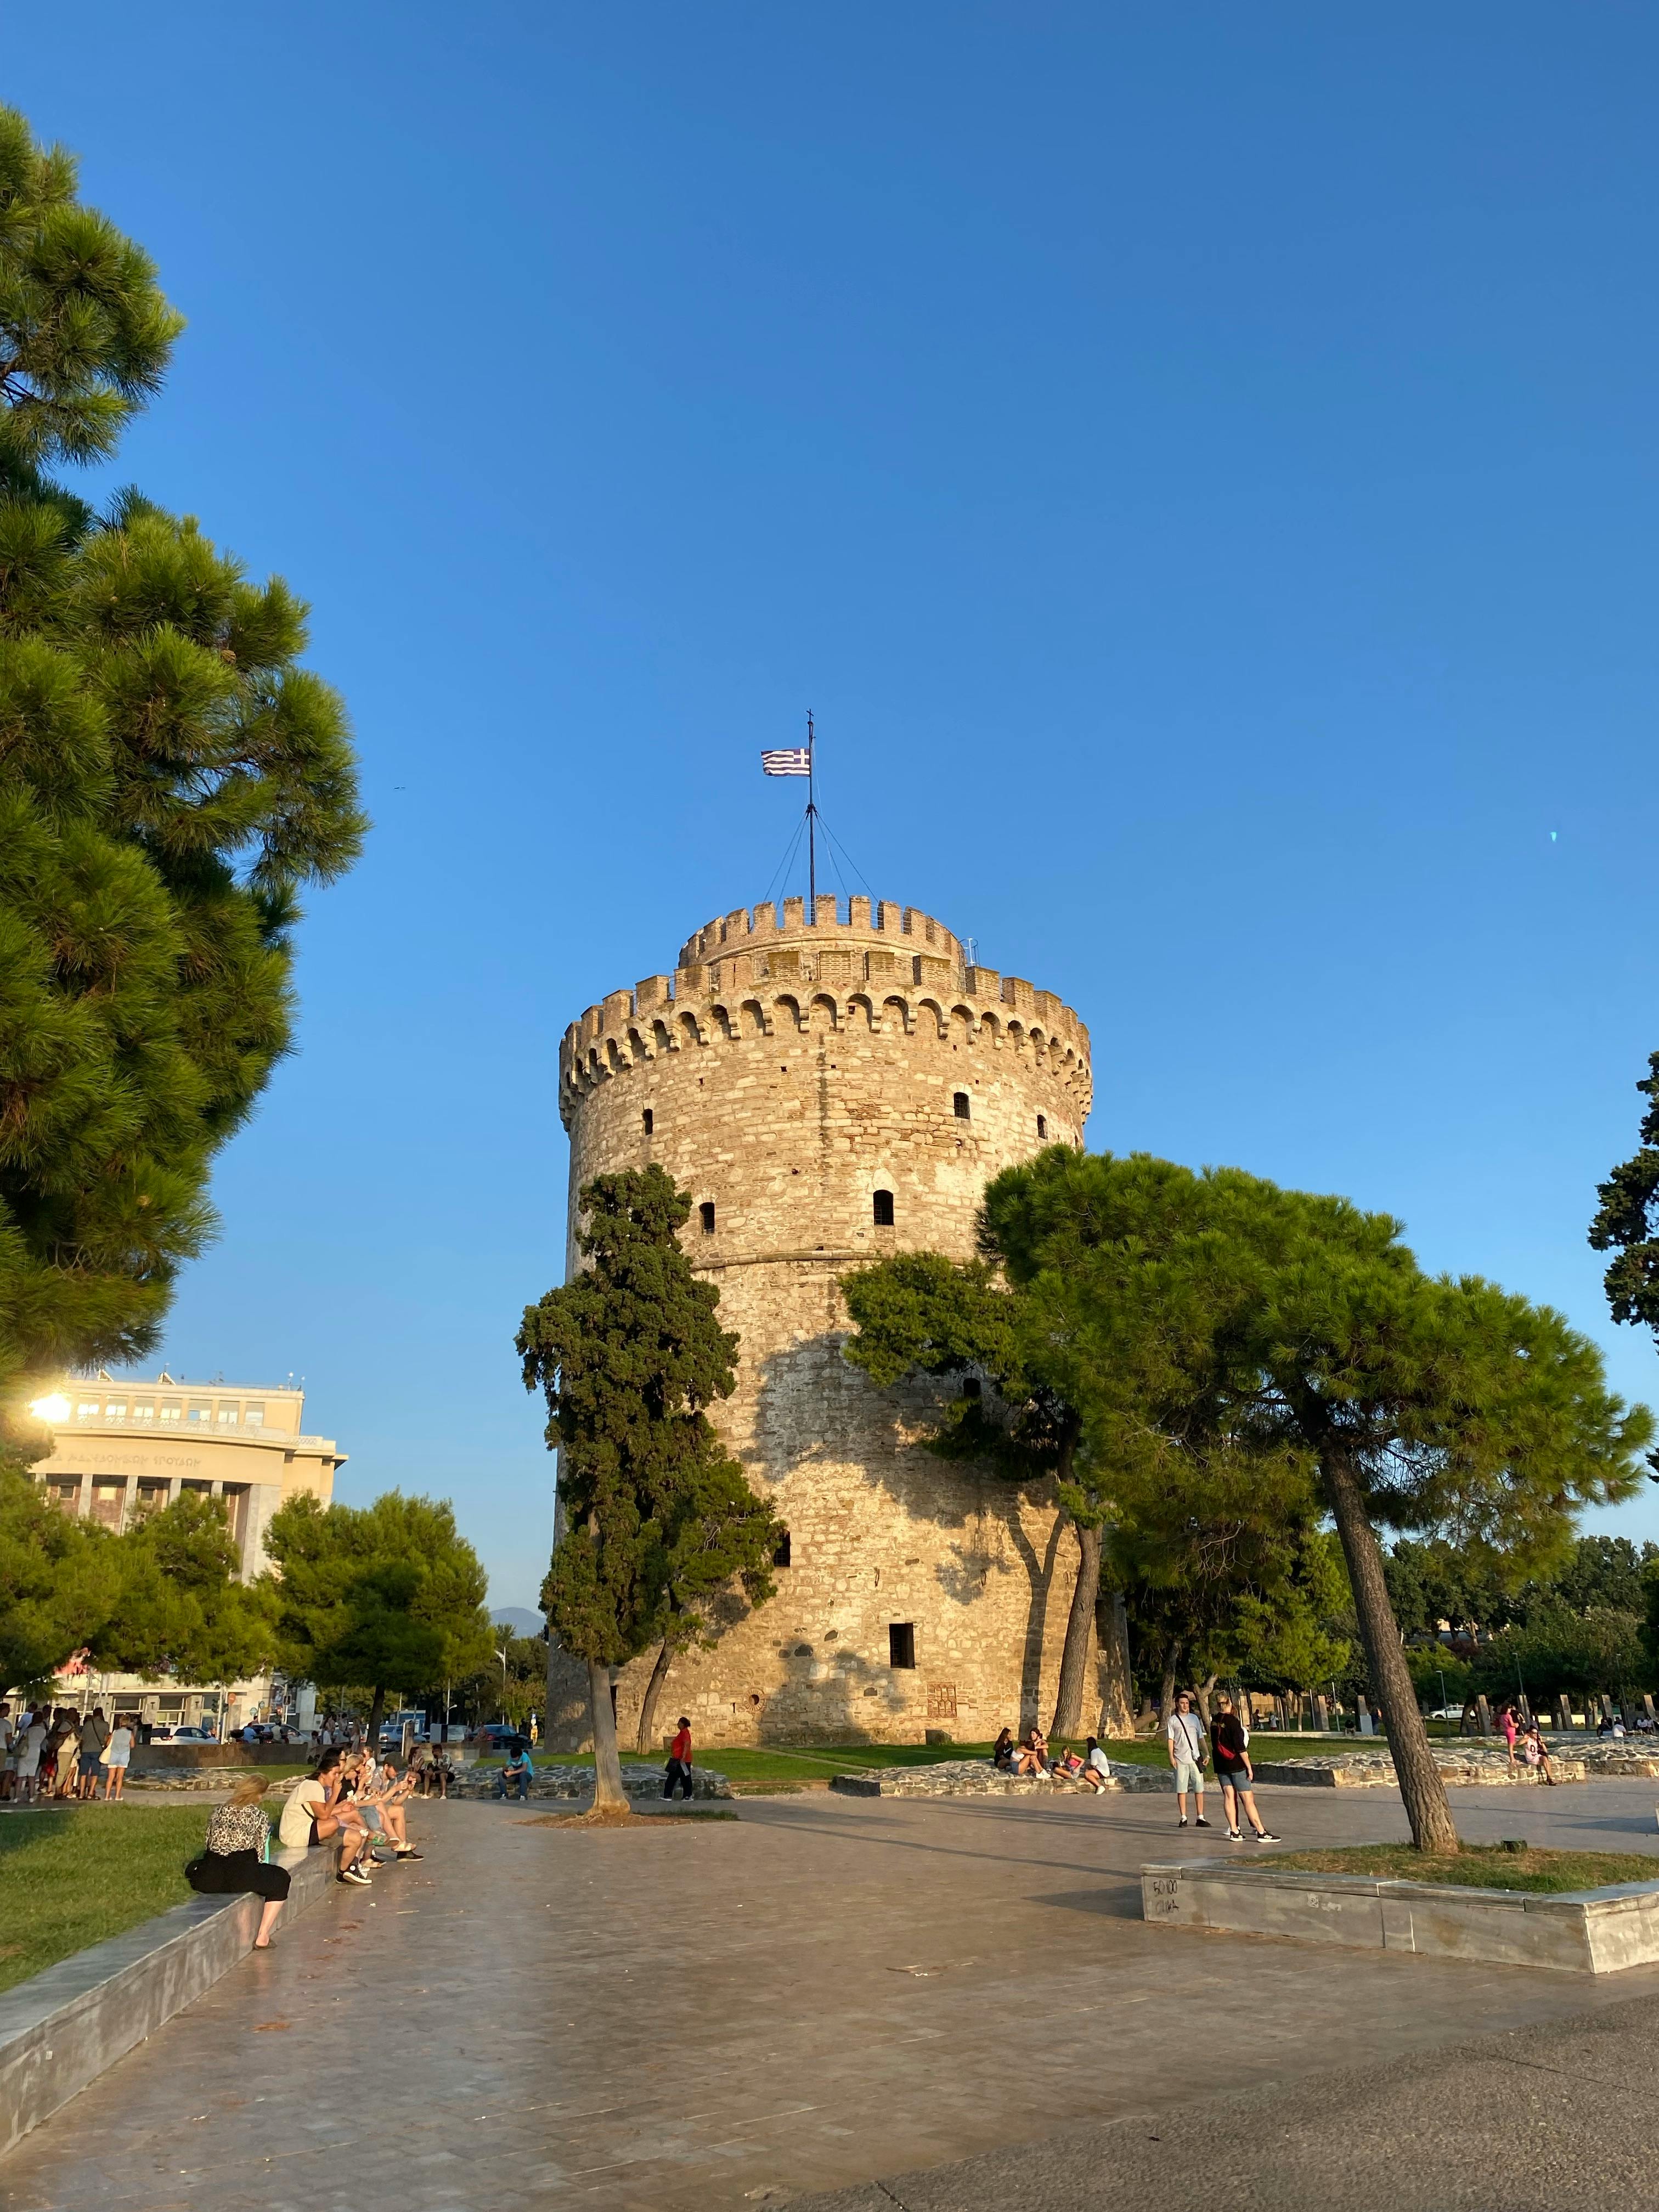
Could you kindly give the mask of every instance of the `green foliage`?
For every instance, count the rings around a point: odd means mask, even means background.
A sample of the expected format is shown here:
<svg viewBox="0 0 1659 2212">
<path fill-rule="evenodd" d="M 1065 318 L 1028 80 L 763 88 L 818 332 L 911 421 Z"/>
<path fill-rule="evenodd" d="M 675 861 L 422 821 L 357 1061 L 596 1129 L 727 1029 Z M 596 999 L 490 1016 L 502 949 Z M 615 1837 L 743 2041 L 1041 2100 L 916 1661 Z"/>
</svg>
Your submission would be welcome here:
<svg viewBox="0 0 1659 2212">
<path fill-rule="evenodd" d="M 1352 1618 L 1352 1601 L 1339 1545 L 1331 1533 L 1304 1528 L 1288 1547 L 1288 1571 L 1272 1580 L 1266 1596 L 1248 1589 L 1237 1599 L 1226 1657 L 1231 1673 L 1249 1685 L 1281 1691 L 1307 1691 L 1346 1674 L 1352 1651 L 1352 1639 L 1338 1632 L 1340 1624 Z"/>
<path fill-rule="evenodd" d="M 270 1660 L 275 1639 L 273 1590 L 268 1578 L 251 1587 L 234 1580 L 240 1560 L 222 1503 L 210 1497 L 186 1493 L 146 1517 L 116 1545 L 121 1577 L 118 1602 L 110 1618 L 92 1639 L 94 1658 L 106 1668 L 198 1683 L 232 1680 L 252 1674 Z"/>
<path fill-rule="evenodd" d="M 63 147 L 40 148 L 20 112 L 0 106 L 0 471 L 95 460 L 112 452 L 126 420 L 158 388 L 183 320 L 161 294 L 150 259 L 100 214 L 78 202 L 76 160 Z"/>
<path fill-rule="evenodd" d="M 734 1389 L 737 1339 L 716 1322 L 717 1291 L 696 1280 L 677 1238 L 691 1202 L 654 1164 L 644 1170 L 602 1176 L 583 1188 L 579 1249 L 590 1264 L 526 1310 L 517 1340 L 526 1389 L 544 1390 L 549 1411 L 546 1442 L 559 1451 L 560 1534 L 541 1599 L 551 1628 L 566 1650 L 594 1663 L 621 1665 L 666 1632 L 678 1610 L 708 1629 L 710 1590 L 701 1585 L 695 1553 L 704 1533 L 723 1547 L 744 1585 L 757 1593 L 770 1583 L 752 1551 L 771 1528 L 770 1516 L 724 1450 L 704 1409 Z"/>
<path fill-rule="evenodd" d="M 179 1266 L 200 1249 L 213 1222 L 205 1192 L 212 1156 L 249 1113 L 290 1037 L 292 933 L 301 887 L 335 878 L 356 858 L 363 832 L 343 710 L 335 694 L 301 665 L 307 611 L 279 578 L 256 584 L 198 527 L 128 492 L 100 517 L 41 473 L 48 465 L 100 457 L 160 378 L 178 325 L 140 251 L 76 199 L 69 157 L 33 147 L 21 118 L 0 109 L 0 1383 L 21 1371 L 130 1358 L 151 1347 Z"/>
<path fill-rule="evenodd" d="M 1640 1126 L 1638 1150 L 1630 1159 L 1614 1167 L 1608 1179 L 1598 1186 L 1600 1205 L 1588 1235 L 1592 1249 L 1616 1253 L 1604 1275 L 1604 1285 L 1614 1322 L 1644 1325 L 1659 1334 L 1659 1051 L 1650 1056 L 1648 1076 L 1635 1085 L 1650 1100 Z"/>
<path fill-rule="evenodd" d="M 293 1498 L 272 1517 L 265 1547 L 282 1572 L 264 1583 L 274 1606 L 276 1658 L 292 1679 L 368 1693 L 375 1727 L 390 1689 L 412 1697 L 465 1679 L 488 1664 L 493 1635 L 484 1605 L 487 1580 L 475 1552 L 459 1534 L 449 1504 L 392 1491 L 365 1508 L 321 1504 L 307 1493 Z"/>
<path fill-rule="evenodd" d="M 1553 1700 L 1559 1692 L 1625 1695 L 1655 1686 L 1655 1662 L 1644 1641 L 1640 1615 L 1601 1607 L 1579 1613 L 1558 1605 L 1537 1609 L 1524 1622 L 1510 1626 L 1478 1648 L 1469 1665 L 1473 1686 L 1494 1700 L 1524 1691 L 1534 1704 Z"/>
<path fill-rule="evenodd" d="M 112 1619 L 123 1586 L 118 1544 L 107 1533 L 64 1513 L 23 1473 L 0 1466 L 0 1691 L 40 1687 L 73 1652 L 94 1642 Z"/>
<path fill-rule="evenodd" d="M 769 1504 L 756 1495 L 737 1462 L 713 1457 L 696 1466 L 663 1518 L 667 1609 L 661 1630 L 671 1651 L 714 1647 L 722 1630 L 746 1609 L 758 1608 L 775 1593 L 771 1565 L 784 1532 Z"/>
</svg>

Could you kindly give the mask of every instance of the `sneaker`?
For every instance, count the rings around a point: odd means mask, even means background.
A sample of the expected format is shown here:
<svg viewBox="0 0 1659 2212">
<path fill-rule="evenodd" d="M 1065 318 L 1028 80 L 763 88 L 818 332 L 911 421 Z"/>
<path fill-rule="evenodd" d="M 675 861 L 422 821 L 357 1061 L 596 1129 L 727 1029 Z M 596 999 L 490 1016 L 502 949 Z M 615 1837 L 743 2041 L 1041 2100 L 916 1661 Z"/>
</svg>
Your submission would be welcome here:
<svg viewBox="0 0 1659 2212">
<path fill-rule="evenodd" d="M 1188 1820 L 1187 1816 L 1183 1814 L 1179 1818 L 1178 1826 L 1184 1830 L 1188 1825 Z"/>
<path fill-rule="evenodd" d="M 1200 1814 L 1195 1817 L 1195 1826 L 1201 1828 L 1209 1828 L 1212 1824 L 1204 1816 Z"/>
<path fill-rule="evenodd" d="M 1236 1828 L 1228 1830 L 1228 1837 L 1231 1841 L 1243 1841 L 1243 1836 L 1242 1832 Z"/>
<path fill-rule="evenodd" d="M 420 1860 L 424 1856 L 412 1846 L 398 1850 L 396 1856 L 400 1859 L 409 1859 Z"/>
<path fill-rule="evenodd" d="M 1264 1828 L 1255 1832 L 1255 1840 L 1259 1844 L 1276 1843 L 1281 1839 Z"/>
<path fill-rule="evenodd" d="M 370 1876 L 355 1864 L 343 1871 L 337 1878 L 342 1881 L 357 1886 L 370 1886 Z"/>
</svg>

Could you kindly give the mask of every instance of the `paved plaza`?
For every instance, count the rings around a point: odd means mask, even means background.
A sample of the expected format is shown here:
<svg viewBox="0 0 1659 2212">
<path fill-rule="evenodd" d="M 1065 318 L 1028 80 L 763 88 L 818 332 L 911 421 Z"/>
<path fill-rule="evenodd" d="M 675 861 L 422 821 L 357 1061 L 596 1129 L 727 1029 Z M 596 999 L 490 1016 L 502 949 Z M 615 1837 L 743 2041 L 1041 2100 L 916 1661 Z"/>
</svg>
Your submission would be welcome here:
<svg viewBox="0 0 1659 2212">
<path fill-rule="evenodd" d="M 1177 1837 L 1168 1799 L 863 1801 L 817 1795 L 743 1802 L 738 1820 L 641 1821 L 626 1832 L 572 1832 L 521 1807 L 471 1802 L 416 1809 L 425 1861 L 381 1873 L 371 1894 L 337 1889 L 264 1959 L 251 1958 L 0 2165 L 5 2211 L 482 2212 L 568 2201 L 603 2211 L 793 2203 L 837 2191 L 848 2212 L 1133 2205 L 1155 2212 L 1212 2200 L 1291 2209 L 1354 2200 L 1441 2212 L 1577 2204 L 1578 2136 L 1606 2162 L 1644 2137 L 1659 1967 L 1604 1980 L 1147 1927 L 1137 1917 L 1142 1861 L 1230 1848 L 1215 1835 Z M 1656 1852 L 1654 1785 L 1631 1782 L 1545 1791 L 1455 1792 L 1465 1836 Z M 1407 1832 L 1393 1796 L 1264 1790 L 1263 1809 L 1291 1841 L 1381 1839 Z M 1464 2194 L 1457 2160 L 1482 2175 L 1486 2194 Z M 1552 2148 L 1526 2148 L 1529 2112 Z M 1424 2161 L 1440 2194 L 1413 2193 Z"/>
</svg>

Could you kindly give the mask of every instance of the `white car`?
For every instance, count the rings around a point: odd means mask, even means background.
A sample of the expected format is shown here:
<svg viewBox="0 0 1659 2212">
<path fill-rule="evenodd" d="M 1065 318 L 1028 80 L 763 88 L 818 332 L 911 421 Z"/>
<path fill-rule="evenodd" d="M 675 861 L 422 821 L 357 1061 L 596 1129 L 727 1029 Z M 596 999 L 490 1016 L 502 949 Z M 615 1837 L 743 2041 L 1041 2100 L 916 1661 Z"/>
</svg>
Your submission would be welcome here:
<svg viewBox="0 0 1659 2212">
<path fill-rule="evenodd" d="M 151 1740 L 152 1743 L 217 1743 L 219 1740 L 212 1730 L 198 1726 L 185 1725 L 175 1727 L 156 1726 L 152 1732 Z"/>
</svg>

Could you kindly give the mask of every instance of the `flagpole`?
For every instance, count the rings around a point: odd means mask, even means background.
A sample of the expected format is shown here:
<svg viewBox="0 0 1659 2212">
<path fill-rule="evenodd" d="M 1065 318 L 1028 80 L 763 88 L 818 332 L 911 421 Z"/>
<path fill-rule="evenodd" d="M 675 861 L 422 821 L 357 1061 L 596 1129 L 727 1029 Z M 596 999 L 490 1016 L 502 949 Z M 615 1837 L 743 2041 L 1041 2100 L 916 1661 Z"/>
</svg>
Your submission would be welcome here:
<svg viewBox="0 0 1659 2212">
<path fill-rule="evenodd" d="M 808 710 L 808 746 L 809 802 L 807 811 L 809 837 L 809 904 L 807 919 L 809 927 L 816 924 L 816 864 L 815 844 L 816 815 L 814 770 L 814 749 L 815 740 L 812 712 Z"/>
</svg>

